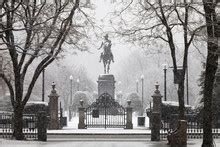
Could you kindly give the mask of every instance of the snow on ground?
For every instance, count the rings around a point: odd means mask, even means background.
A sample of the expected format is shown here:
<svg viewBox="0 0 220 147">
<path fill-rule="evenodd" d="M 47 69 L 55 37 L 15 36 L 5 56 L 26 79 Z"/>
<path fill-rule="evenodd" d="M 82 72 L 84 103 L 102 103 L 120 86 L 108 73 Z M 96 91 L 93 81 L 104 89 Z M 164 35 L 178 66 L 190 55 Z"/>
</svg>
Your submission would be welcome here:
<svg viewBox="0 0 220 147">
<path fill-rule="evenodd" d="M 169 147 L 165 141 L 156 142 L 146 141 L 96 141 L 98 140 L 90 141 L 49 141 L 45 142 L 31 141 L 22 141 L 8 140 L 0 139 L 0 146 L 3 147 L 88 147 L 89 144 L 89 147 Z M 198 139 L 194 139 L 192 140 L 188 140 L 187 147 L 201 147 L 202 141 L 203 140 Z M 220 145 L 220 140 L 216 140 L 215 143 L 216 143 L 216 147 L 219 147 Z"/>
<path fill-rule="evenodd" d="M 136 129 L 149 129 L 149 119 L 146 115 L 145 118 L 145 126 L 144 126 L 139 127 L 138 125 L 138 121 L 137 123 L 138 119 L 138 115 L 137 115 L 134 113 L 133 112 L 132 118 L 133 128 Z M 76 116 L 71 119 L 72 120 L 67 122 L 67 127 L 64 127 L 65 131 L 67 129 L 77 129 L 78 127 L 79 118 L 77 114 Z M 68 115 L 67 111 L 66 113 L 65 111 L 64 116 L 68 117 L 67 118 L 67 120 L 69 120 Z"/>
</svg>

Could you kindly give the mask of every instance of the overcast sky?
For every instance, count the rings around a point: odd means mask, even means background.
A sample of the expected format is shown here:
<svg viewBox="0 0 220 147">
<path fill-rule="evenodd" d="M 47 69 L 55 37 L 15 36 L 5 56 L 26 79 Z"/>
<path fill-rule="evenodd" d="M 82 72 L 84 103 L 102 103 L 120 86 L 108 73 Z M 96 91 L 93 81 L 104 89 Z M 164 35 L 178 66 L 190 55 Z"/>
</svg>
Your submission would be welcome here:
<svg viewBox="0 0 220 147">
<path fill-rule="evenodd" d="M 103 74 L 103 63 L 99 63 L 99 61 L 101 50 L 97 50 L 97 49 L 101 44 L 102 40 L 101 38 L 94 43 L 94 45 L 98 47 L 97 48 L 93 46 L 89 50 L 93 53 L 81 52 L 80 52 L 76 55 L 68 55 L 65 60 L 64 62 L 69 66 L 84 66 L 88 73 L 89 77 L 93 80 L 97 80 L 99 74 Z M 131 54 L 134 49 L 134 46 L 133 49 L 129 46 L 125 45 L 125 43 L 123 42 L 118 42 L 118 40 L 114 40 L 113 35 L 109 34 L 109 38 L 112 42 L 112 50 L 114 57 L 115 63 L 112 63 L 110 73 L 115 75 L 120 68 L 118 65 L 118 63 L 128 56 L 130 54 Z M 100 21 L 107 17 L 111 11 L 112 13 L 114 9 L 112 3 L 111 5 L 111 0 L 94 0 L 96 1 L 92 1 L 95 7 L 95 15 L 96 23 L 101 25 L 101 23 L 104 23 L 103 34 L 108 33 L 110 32 L 111 28 L 109 25 L 108 21 Z"/>
</svg>

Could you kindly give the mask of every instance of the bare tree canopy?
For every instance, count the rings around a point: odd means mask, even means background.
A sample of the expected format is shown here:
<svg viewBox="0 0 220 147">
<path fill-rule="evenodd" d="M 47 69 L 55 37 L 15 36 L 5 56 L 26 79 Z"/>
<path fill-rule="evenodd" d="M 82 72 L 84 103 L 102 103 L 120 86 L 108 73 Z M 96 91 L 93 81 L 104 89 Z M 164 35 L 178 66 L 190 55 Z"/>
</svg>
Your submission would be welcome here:
<svg viewBox="0 0 220 147">
<path fill-rule="evenodd" d="M 83 38 L 87 37 L 85 34 L 88 29 L 89 23 L 91 23 L 89 16 L 82 9 L 90 9 L 80 2 L 80 0 L 68 1 L 59 0 L 51 1 L 52 2 L 44 0 L 38 1 L 39 0 L 28 1 L 4 0 L 1 6 L 2 13 L 1 14 L 1 48 L 3 50 L 7 50 L 7 57 L 10 59 L 10 63 L 12 67 L 12 74 L 7 74 L 6 70 L 4 70 L 0 73 L 0 77 L 3 78 L 9 88 L 11 98 L 11 102 L 14 109 L 15 121 L 15 125 L 14 136 L 18 139 L 23 139 L 22 130 L 22 115 L 24 107 L 29 99 L 35 83 L 43 69 L 53 62 L 55 59 L 59 58 L 66 49 L 71 48 L 83 50 L 82 49 L 85 45 Z M 24 93 L 24 84 L 27 72 L 31 70 L 33 74 L 30 82 L 26 85 L 28 88 Z M 30 69 L 30 66 L 34 63 L 36 67 Z"/>
</svg>

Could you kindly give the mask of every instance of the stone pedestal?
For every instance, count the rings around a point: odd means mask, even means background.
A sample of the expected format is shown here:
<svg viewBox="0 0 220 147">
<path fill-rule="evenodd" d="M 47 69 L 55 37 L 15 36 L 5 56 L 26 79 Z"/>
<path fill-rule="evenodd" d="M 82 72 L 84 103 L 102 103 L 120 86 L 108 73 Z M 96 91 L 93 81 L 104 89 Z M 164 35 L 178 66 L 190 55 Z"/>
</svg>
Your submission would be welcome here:
<svg viewBox="0 0 220 147">
<path fill-rule="evenodd" d="M 115 95 L 115 82 L 114 75 L 108 74 L 102 74 L 104 75 L 99 75 L 98 82 L 97 80 L 98 84 L 98 97 L 102 95 L 103 93 L 107 93 L 112 96 L 113 99 Z"/>
<path fill-rule="evenodd" d="M 52 86 L 52 90 L 49 96 L 48 95 L 49 99 L 49 110 L 50 118 L 49 125 L 49 129 L 51 129 L 55 130 L 59 129 L 59 125 L 58 110 L 58 100 L 59 96 L 56 92 L 55 88 L 55 84 L 53 82 Z"/>
<path fill-rule="evenodd" d="M 78 109 L 79 111 L 79 120 L 78 129 L 85 129 L 85 121 L 84 123 L 85 117 L 85 111 L 84 113 L 85 109 L 85 108 L 82 107 Z"/>
<path fill-rule="evenodd" d="M 126 129 L 133 129 L 132 116 L 132 107 L 130 106 L 131 102 L 131 101 L 126 102 L 128 103 L 128 105 L 126 109 L 127 113 L 126 116 L 127 114 L 126 118 L 127 118 L 126 122 L 127 121 L 126 125 Z"/>
<path fill-rule="evenodd" d="M 153 112 L 152 115 L 152 122 L 153 122 L 151 130 L 151 141 L 160 141 L 160 135 L 161 121 L 161 114 L 157 112 Z"/>
<path fill-rule="evenodd" d="M 151 133 L 151 141 L 160 141 L 160 136 L 161 120 L 161 101 L 162 95 L 160 93 L 159 89 L 159 85 L 157 84 L 155 85 L 156 89 L 156 91 L 155 89 L 153 96 L 152 94 L 153 102 L 153 107 L 151 119 L 152 124 Z"/>
<path fill-rule="evenodd" d="M 79 117 L 78 129 L 85 129 L 86 128 L 85 123 L 85 109 L 83 105 L 83 104 L 84 103 L 82 99 L 80 102 L 81 107 L 80 105 L 79 109 L 78 107 Z"/>
</svg>

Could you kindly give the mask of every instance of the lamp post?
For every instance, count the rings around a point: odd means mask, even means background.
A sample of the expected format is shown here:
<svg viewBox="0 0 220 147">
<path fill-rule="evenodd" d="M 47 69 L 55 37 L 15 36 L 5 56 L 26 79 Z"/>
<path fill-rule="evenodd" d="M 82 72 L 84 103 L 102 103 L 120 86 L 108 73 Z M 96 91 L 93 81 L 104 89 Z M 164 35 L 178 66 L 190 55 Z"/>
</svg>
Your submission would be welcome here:
<svg viewBox="0 0 220 147">
<path fill-rule="evenodd" d="M 73 77 L 74 76 L 70 75 L 70 100 L 69 113 L 69 121 L 71 121 L 72 117 L 72 87 L 73 83 L 72 85 Z"/>
<path fill-rule="evenodd" d="M 164 101 L 167 101 L 167 64 L 164 64 L 163 68 L 164 72 Z"/>
<path fill-rule="evenodd" d="M 187 89 L 186 90 L 187 93 L 186 93 L 186 97 L 187 97 L 187 105 L 189 105 L 189 75 L 188 75 L 189 74 L 188 65 L 187 65 L 187 67 L 186 67 L 186 87 Z M 188 64 L 188 63 L 187 63 Z"/>
<path fill-rule="evenodd" d="M 118 98 L 120 99 L 118 100 L 121 105 L 122 105 L 122 91 L 120 91 L 118 92 L 119 96 Z"/>
<path fill-rule="evenodd" d="M 139 80 L 137 78 L 136 83 L 136 93 L 138 93 L 138 86 L 139 82 L 138 84 Z"/>
<path fill-rule="evenodd" d="M 145 117 L 143 115 L 144 110 L 143 105 L 144 91 L 144 75 L 141 75 L 141 79 L 142 89 L 142 101 L 141 108 L 142 106 L 141 111 L 141 116 L 138 116 L 138 126 L 143 126 L 141 127 L 145 126 Z"/>
<path fill-rule="evenodd" d="M 79 78 L 76 80 L 77 84 L 77 91 L 79 91 L 79 82 L 80 82 Z"/>
<path fill-rule="evenodd" d="M 45 100 L 45 67 L 42 71 L 42 102 L 46 101 Z"/>
<path fill-rule="evenodd" d="M 141 79 L 142 89 L 142 116 L 143 114 L 143 103 L 144 99 L 143 101 L 144 95 L 144 75 L 141 75 Z"/>
</svg>

